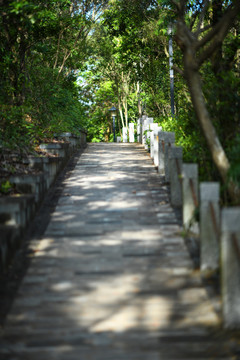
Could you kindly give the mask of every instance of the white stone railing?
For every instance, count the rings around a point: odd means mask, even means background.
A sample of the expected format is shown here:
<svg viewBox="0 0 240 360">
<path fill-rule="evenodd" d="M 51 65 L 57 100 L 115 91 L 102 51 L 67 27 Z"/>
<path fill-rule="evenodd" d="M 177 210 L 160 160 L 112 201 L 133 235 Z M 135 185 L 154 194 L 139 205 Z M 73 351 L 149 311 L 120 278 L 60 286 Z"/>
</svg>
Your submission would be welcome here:
<svg viewBox="0 0 240 360">
<path fill-rule="evenodd" d="M 218 271 L 220 272 L 222 304 L 223 324 L 225 328 L 234 329 L 240 329 L 240 207 L 220 208 L 220 184 L 213 182 L 203 182 L 199 184 L 198 177 L 198 164 L 187 164 L 183 163 L 183 152 L 181 147 L 175 146 L 175 134 L 170 132 L 164 132 L 157 124 L 153 124 L 153 119 L 145 116 L 137 121 L 138 142 L 142 143 L 147 150 L 149 150 L 154 164 L 158 170 L 159 175 L 163 177 L 170 187 L 170 199 L 173 206 L 182 208 L 182 216 L 183 226 L 186 232 L 190 231 L 197 234 L 200 240 L 200 268 L 203 276 L 208 276 Z M 196 213 L 200 213 L 197 221 Z"/>
</svg>

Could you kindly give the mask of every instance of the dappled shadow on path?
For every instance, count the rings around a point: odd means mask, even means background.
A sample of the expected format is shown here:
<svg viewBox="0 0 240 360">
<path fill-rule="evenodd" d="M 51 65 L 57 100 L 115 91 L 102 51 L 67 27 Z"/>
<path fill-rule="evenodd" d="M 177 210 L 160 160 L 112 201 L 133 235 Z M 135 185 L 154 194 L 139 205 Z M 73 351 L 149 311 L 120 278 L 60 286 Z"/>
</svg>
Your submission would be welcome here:
<svg viewBox="0 0 240 360">
<path fill-rule="evenodd" d="M 158 175 L 141 147 L 122 145 L 101 144 L 92 146 L 80 159 L 76 167 L 64 182 L 64 189 L 48 226 L 40 242 L 32 244 L 35 255 L 27 275 L 24 279 L 6 325 L 2 352 L 4 359 L 35 360 L 45 359 L 72 360 L 111 360 L 129 359 L 127 360 L 227 359 L 227 350 L 222 338 L 217 338 L 219 327 L 219 320 L 212 307 L 198 274 L 194 270 L 183 240 L 179 234 L 180 229 L 179 220 L 169 204 L 168 188 L 160 183 Z M 116 165 L 114 158 L 116 154 L 120 157 Z"/>
</svg>

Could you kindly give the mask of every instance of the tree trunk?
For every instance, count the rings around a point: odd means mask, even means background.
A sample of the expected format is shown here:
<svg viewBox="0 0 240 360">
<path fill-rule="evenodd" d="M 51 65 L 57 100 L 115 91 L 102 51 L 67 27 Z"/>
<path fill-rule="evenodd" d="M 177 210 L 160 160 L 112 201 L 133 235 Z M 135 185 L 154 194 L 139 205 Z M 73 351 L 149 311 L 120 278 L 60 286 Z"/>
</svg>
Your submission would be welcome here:
<svg viewBox="0 0 240 360">
<path fill-rule="evenodd" d="M 215 73 L 217 77 L 222 70 L 222 56 L 223 58 L 222 49 L 222 43 L 220 43 L 218 47 L 214 53 L 211 58 L 212 66 L 214 73 Z M 222 0 L 214 0 L 212 4 L 212 26 L 214 26 L 218 23 L 222 16 Z"/>
<path fill-rule="evenodd" d="M 203 131 L 206 139 L 213 158 L 215 164 L 224 182 L 226 182 L 228 173 L 230 166 L 229 162 L 224 151 L 216 133 L 216 131 L 211 121 L 205 102 L 204 97 L 201 86 L 201 80 L 199 74 L 193 71 L 187 70 L 187 79 L 192 100 L 193 104 L 195 110 Z"/>
<path fill-rule="evenodd" d="M 124 96 L 123 101 L 124 114 L 126 127 L 128 128 L 128 109 L 127 98 L 128 97 Z"/>
<path fill-rule="evenodd" d="M 119 111 L 122 124 L 122 127 L 124 127 L 124 123 L 123 114 L 121 103 L 119 98 L 118 100 L 118 107 Z"/>
<path fill-rule="evenodd" d="M 215 165 L 224 183 L 227 187 L 228 192 L 232 201 L 238 203 L 240 202 L 240 191 L 237 185 L 235 184 L 229 179 L 228 174 L 230 168 L 230 164 L 213 125 L 207 108 L 202 89 L 201 80 L 198 70 L 195 69 L 193 65 L 194 64 L 193 55 L 189 50 L 184 53 L 184 60 L 185 76 L 187 80 L 190 93 L 193 105 L 205 137 Z"/>
</svg>

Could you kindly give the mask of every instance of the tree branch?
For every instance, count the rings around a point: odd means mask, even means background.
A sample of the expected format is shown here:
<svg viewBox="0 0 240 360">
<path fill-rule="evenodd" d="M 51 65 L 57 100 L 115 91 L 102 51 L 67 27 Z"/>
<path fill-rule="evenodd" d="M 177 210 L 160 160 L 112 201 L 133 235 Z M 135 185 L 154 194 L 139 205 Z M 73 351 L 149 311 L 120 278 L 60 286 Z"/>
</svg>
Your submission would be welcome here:
<svg viewBox="0 0 240 360">
<path fill-rule="evenodd" d="M 198 33 L 197 35 L 195 31 L 195 33 L 197 36 L 200 35 L 200 34 L 205 32 L 211 28 L 213 26 L 210 24 L 202 28 L 200 28 Z"/>
<path fill-rule="evenodd" d="M 204 46 L 210 41 L 217 35 L 218 35 L 219 41 L 221 38 L 221 42 L 223 40 L 227 32 L 233 21 L 236 17 L 237 16 L 239 11 L 240 11 L 240 2 L 236 2 L 235 5 L 230 5 L 228 10 L 227 11 L 218 23 L 214 26 L 212 30 L 207 33 L 202 39 L 197 42 L 195 46 L 195 50 L 199 50 L 200 48 Z"/>
<path fill-rule="evenodd" d="M 197 12 L 193 15 L 192 16 L 192 22 L 191 20 L 189 27 L 191 31 L 195 23 L 196 19 L 199 14 L 199 12 Z"/>
<path fill-rule="evenodd" d="M 176 7 L 178 11 L 181 11 L 181 8 L 179 2 L 178 2 L 175 0 L 171 0 L 171 1 L 175 7 Z"/>
<path fill-rule="evenodd" d="M 201 12 L 197 27 L 197 32 L 196 30 L 195 34 L 197 38 L 200 33 L 201 31 L 201 26 L 203 22 L 204 18 L 206 14 L 207 9 L 209 5 L 209 0 L 204 0 L 203 7 L 203 8 Z"/>
<path fill-rule="evenodd" d="M 184 71 L 175 65 L 173 65 L 172 69 L 173 67 L 173 71 L 174 70 L 182 76 L 184 77 Z"/>
<path fill-rule="evenodd" d="M 195 24 L 197 18 L 202 10 L 202 6 L 204 5 L 205 1 L 209 1 L 207 0 L 203 0 L 204 3 L 203 4 L 198 0 L 198 3 L 197 4 L 199 8 L 196 12 L 195 10 L 195 13 L 191 15 L 192 20 L 191 21 L 189 27 L 191 31 L 192 29 Z"/>
<path fill-rule="evenodd" d="M 57 49 L 56 56 L 53 68 L 55 69 L 57 66 L 59 54 L 60 48 L 60 44 L 63 32 L 63 31 L 62 29 L 59 33 L 58 41 L 57 45 Z"/>
<path fill-rule="evenodd" d="M 199 43 L 200 44 L 204 44 L 200 46 L 203 47 L 206 43 L 206 38 L 208 38 L 211 42 L 208 46 L 200 55 L 197 62 L 199 68 L 203 63 L 204 61 L 210 57 L 223 41 L 228 31 L 239 12 L 240 10 L 240 2 L 238 2 L 235 6 L 230 9 L 222 18 L 219 22 L 213 29 L 213 31 L 210 31 L 198 44 L 197 48 L 200 49 Z M 209 33 L 212 33 L 212 37 L 207 35 L 211 34 Z M 218 31 L 215 30 L 217 29 Z"/>
<path fill-rule="evenodd" d="M 72 47 L 69 51 L 66 49 L 64 57 L 61 65 L 59 69 L 57 78 L 58 78 L 64 67 L 66 62 L 72 53 L 75 49 L 79 39 L 80 39 L 81 34 L 84 32 L 85 28 L 85 27 L 83 24 L 80 29 Z"/>
</svg>

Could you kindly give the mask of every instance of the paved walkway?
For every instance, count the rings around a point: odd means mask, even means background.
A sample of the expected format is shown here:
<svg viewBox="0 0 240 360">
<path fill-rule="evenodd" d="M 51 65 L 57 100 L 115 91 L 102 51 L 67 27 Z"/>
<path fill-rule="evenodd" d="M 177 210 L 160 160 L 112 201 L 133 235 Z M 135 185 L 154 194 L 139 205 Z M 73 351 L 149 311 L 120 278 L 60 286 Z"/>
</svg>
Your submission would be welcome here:
<svg viewBox="0 0 240 360">
<path fill-rule="evenodd" d="M 181 228 L 175 213 L 169 203 L 167 187 L 160 183 L 160 179 L 147 153 L 140 145 L 120 144 L 90 144 L 80 158 L 76 166 L 64 183 L 64 189 L 42 240 L 33 242 L 31 246 L 35 252 L 31 265 L 23 281 L 5 326 L 0 355 L 0 360 L 158 360 L 229 359 L 224 342 L 217 338 L 218 318 L 197 273 L 193 271 L 192 262 L 180 234 Z"/>
</svg>

